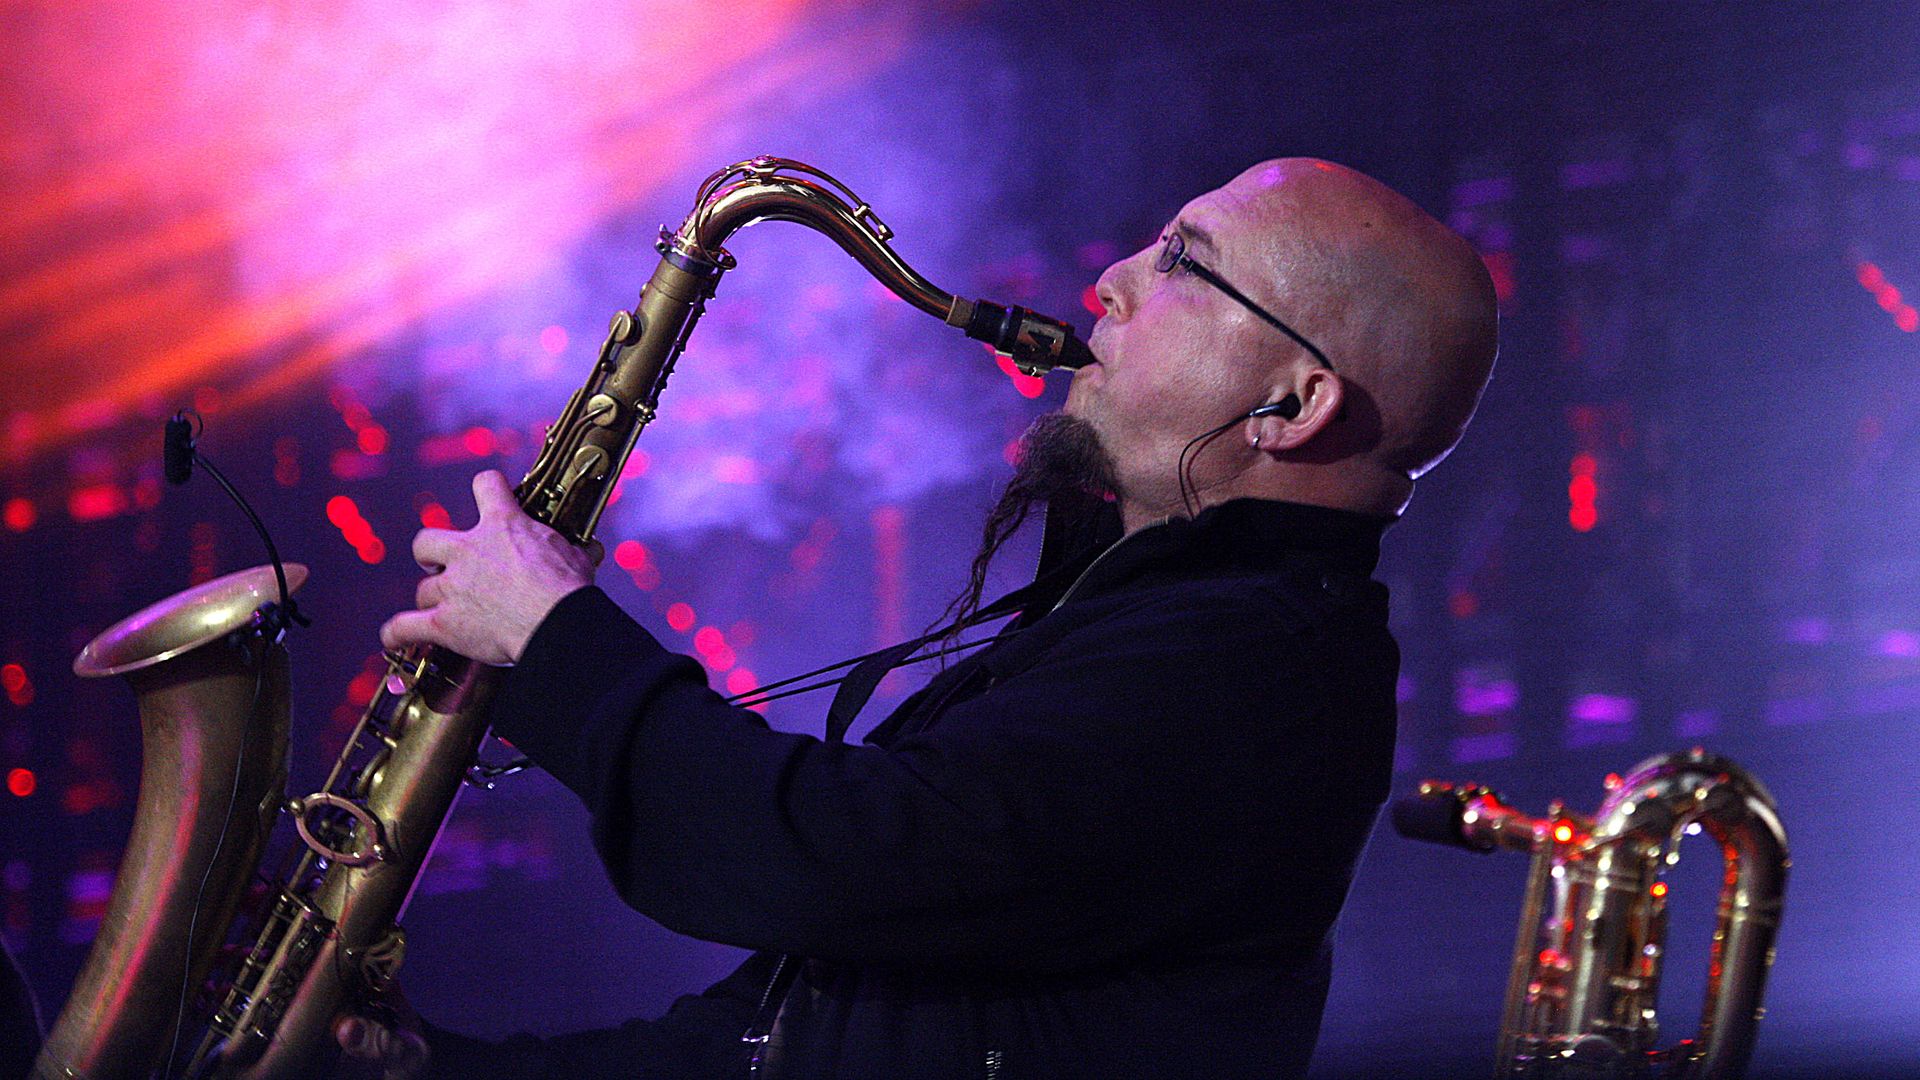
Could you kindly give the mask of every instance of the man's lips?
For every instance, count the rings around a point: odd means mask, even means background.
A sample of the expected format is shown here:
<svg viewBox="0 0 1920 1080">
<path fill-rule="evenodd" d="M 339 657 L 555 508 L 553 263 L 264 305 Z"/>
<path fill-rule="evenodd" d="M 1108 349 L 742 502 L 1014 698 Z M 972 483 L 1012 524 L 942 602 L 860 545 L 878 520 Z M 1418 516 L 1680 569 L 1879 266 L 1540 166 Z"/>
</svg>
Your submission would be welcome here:
<svg viewBox="0 0 1920 1080">
<path fill-rule="evenodd" d="M 1097 322 L 1095 327 L 1086 340 L 1086 345 L 1093 358 L 1091 362 L 1085 366 L 1091 366 L 1101 363 L 1103 354 L 1105 350 L 1101 332 L 1102 328 Z"/>
</svg>

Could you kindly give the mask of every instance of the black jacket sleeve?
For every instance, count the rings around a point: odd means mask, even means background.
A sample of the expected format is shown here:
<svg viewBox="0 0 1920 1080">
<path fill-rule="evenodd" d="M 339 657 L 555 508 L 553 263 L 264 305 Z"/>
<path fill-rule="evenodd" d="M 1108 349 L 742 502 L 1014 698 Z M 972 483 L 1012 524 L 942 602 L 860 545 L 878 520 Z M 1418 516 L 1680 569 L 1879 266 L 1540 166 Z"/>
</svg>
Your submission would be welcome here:
<svg viewBox="0 0 1920 1080">
<path fill-rule="evenodd" d="M 695 660 L 670 652 L 594 587 L 567 596 L 538 630 L 495 705 L 495 729 L 577 793 L 592 812 L 594 842 L 616 886 L 631 905 L 670 928 L 699 938 L 829 960 L 1010 971 L 1065 972 L 1124 957 L 1170 935 L 1193 934 L 1221 904 L 1246 902 L 1251 877 L 1285 864 L 1310 871 L 1316 854 L 1300 846 L 1299 816 L 1314 812 L 1326 774 L 1326 693 L 1296 629 L 1281 625 L 1262 598 L 1229 591 L 1148 596 L 1068 634 L 1024 671 L 951 708 L 933 728 L 883 747 L 841 745 L 770 729 L 756 713 L 724 704 Z"/>
<path fill-rule="evenodd" d="M 476 1039 L 428 1024 L 424 1028 L 431 1055 L 421 1080 L 547 1080 L 554 1077 L 618 1076 L 638 1080 L 686 1080 L 690 1077 L 742 1075 L 750 1048 L 738 1038 L 749 1028 L 777 957 L 758 953 L 731 974 L 698 995 L 684 995 L 658 1020 L 632 1020 L 615 1028 L 584 1031 L 545 1039 L 522 1033 L 500 1042 Z"/>
</svg>

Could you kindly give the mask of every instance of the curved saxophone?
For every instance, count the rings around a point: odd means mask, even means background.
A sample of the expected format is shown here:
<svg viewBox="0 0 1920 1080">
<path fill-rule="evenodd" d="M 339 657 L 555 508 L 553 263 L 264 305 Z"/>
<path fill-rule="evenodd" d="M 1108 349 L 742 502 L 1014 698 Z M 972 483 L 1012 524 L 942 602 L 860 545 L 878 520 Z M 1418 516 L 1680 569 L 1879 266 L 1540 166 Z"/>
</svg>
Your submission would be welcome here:
<svg viewBox="0 0 1920 1080">
<path fill-rule="evenodd" d="M 1515 810 L 1486 787 L 1430 781 L 1393 808 L 1394 826 L 1405 836 L 1486 852 L 1502 848 L 1529 852 L 1532 862 L 1505 1002 L 1495 1077 L 1544 1080 L 1548 1078 L 1732 1080 L 1743 1075 L 1753 1048 L 1790 864 L 1785 834 L 1773 799 L 1761 783 L 1729 760 L 1696 749 L 1645 759 L 1624 778 L 1609 777 L 1609 794 L 1592 820 L 1554 805 L 1539 819 Z M 1656 998 L 1667 929 L 1665 867 L 1677 863 L 1681 838 L 1703 831 L 1721 847 L 1725 870 L 1710 954 L 1706 997 L 1696 1037 L 1657 1050 Z"/>
<path fill-rule="evenodd" d="M 186 1067 L 186 1076 L 271 1080 L 308 1075 L 332 1058 L 331 1023 L 340 1012 L 375 994 L 391 980 L 404 955 L 404 935 L 396 923 L 464 780 L 484 783 L 485 767 L 475 766 L 498 670 L 438 648 L 391 655 L 386 675 L 319 792 L 286 803 L 305 847 Z M 736 264 L 723 245 L 738 229 L 763 220 L 793 221 L 828 235 L 895 294 L 1009 357 L 1028 375 L 1085 364 L 1093 357 L 1067 324 L 1017 307 L 963 299 L 934 287 L 887 246 L 892 234 L 867 205 L 834 178 L 795 161 L 762 156 L 713 173 L 699 189 L 695 207 L 677 231 L 661 230 L 658 264 L 633 310 L 617 312 L 588 380 L 570 399 L 515 494 L 526 512 L 578 545 L 588 544 L 641 430 L 653 419 L 660 393 L 721 276 Z M 168 1051 L 160 1039 L 171 1027 L 177 994 L 158 1003 L 108 1014 L 68 1006 L 36 1069 L 36 1077 L 146 1077 Z M 125 1045 L 133 1028 L 154 1043 L 111 1069 L 99 1054 L 77 1057 L 61 1047 Z M 218 902 L 230 908 L 251 873 L 251 855 L 240 873 L 224 863 L 219 875 L 231 891 Z M 87 966 L 110 981 L 119 958 L 96 949 Z M 179 915 L 170 907 L 143 913 L 149 921 Z"/>
</svg>

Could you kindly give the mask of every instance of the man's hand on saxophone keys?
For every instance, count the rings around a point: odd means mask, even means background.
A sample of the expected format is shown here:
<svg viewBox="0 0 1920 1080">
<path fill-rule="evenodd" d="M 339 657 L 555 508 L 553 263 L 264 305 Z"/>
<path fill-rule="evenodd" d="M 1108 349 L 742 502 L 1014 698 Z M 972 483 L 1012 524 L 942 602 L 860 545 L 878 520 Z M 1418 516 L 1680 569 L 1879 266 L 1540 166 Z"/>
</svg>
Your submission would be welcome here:
<svg viewBox="0 0 1920 1080">
<path fill-rule="evenodd" d="M 414 1080 L 424 1069 L 431 1054 L 421 1031 L 422 1024 L 418 1015 L 395 985 L 380 998 L 380 1018 L 357 1014 L 343 1014 L 334 1023 L 334 1036 L 341 1049 L 340 1060 L 330 1080 Z"/>
<path fill-rule="evenodd" d="M 428 573 L 416 591 L 417 610 L 398 613 L 381 627 L 383 646 L 396 650 L 419 644 L 440 645 L 477 661 L 498 665 L 515 663 L 545 617 L 564 596 L 592 582 L 598 551 L 579 549 L 523 511 L 504 475 L 489 469 L 475 476 L 473 488 L 480 520 L 469 530 L 423 529 L 413 540 L 413 557 Z"/>
</svg>

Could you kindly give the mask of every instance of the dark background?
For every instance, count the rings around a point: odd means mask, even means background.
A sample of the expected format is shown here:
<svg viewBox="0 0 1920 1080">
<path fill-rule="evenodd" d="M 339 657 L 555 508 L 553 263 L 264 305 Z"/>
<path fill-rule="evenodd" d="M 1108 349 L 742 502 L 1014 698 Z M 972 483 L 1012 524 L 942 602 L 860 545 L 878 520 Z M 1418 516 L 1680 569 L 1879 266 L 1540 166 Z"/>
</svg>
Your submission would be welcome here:
<svg viewBox="0 0 1920 1080">
<path fill-rule="evenodd" d="M 296 785 L 316 782 L 372 686 L 376 626 L 412 596 L 407 538 L 438 511 L 465 523 L 474 468 L 525 469 L 533 435 L 582 377 L 606 319 L 645 279 L 656 224 L 679 221 L 702 174 L 758 151 L 798 157 L 846 179 L 898 231 L 897 250 L 940 285 L 1092 321 L 1082 294 L 1105 263 L 1145 242 L 1180 203 L 1267 156 L 1323 156 L 1380 176 L 1473 239 L 1502 287 L 1502 360 L 1472 431 L 1389 534 L 1383 566 L 1405 655 L 1398 785 L 1433 776 L 1487 782 L 1527 809 L 1597 807 L 1603 778 L 1651 754 L 1705 744 L 1761 776 L 1778 799 L 1796 857 L 1755 1070 L 1920 1071 L 1915 783 L 1920 711 L 1920 564 L 1907 535 L 1920 507 L 1915 315 L 1894 289 L 1920 293 L 1920 4 L 1073 4 L 541 7 L 405 4 L 410 21 L 347 4 L 327 20 L 243 4 L 159 17 L 131 0 L 82 16 L 30 2 L 7 12 L 5 290 L 0 292 L 0 661 L 12 665 L 0 728 L 0 927 L 50 1008 L 62 1001 L 99 918 L 138 790 L 138 736 L 126 688 L 72 679 L 71 656 L 107 623 L 174 589 L 260 560 L 251 531 L 209 483 L 161 488 L 158 420 L 188 400 L 207 414 L 205 449 L 254 498 L 284 551 L 315 569 L 302 601 L 318 624 L 295 638 Z M 1064 379 L 1022 390 L 975 347 L 889 299 L 819 236 L 778 226 L 736 240 L 739 259 L 641 445 L 649 454 L 606 523 L 608 591 L 669 640 L 668 607 L 687 603 L 733 655 L 708 654 L 716 683 L 765 681 L 899 637 L 927 623 L 956 589 L 1009 439 L 1064 395 Z M 734 951 L 676 938 L 619 905 L 594 862 L 571 796 L 535 773 L 462 800 L 409 913 L 408 991 L 428 1017 L 478 1033 L 553 1032 L 656 1012 L 733 964 Z M 1381 831 L 1343 917 L 1319 1074 L 1404 1073 L 1491 1057 L 1525 861 L 1421 847 Z M 1718 865 L 1702 839 L 1679 866 L 1664 1028 L 1677 1039 L 1697 1016 Z M 347 496 L 387 549 L 355 552 L 327 512 Z M 768 710 L 778 726 L 816 731 L 823 703 L 802 698 Z M 1004 585 L 1030 564 L 1031 544 L 998 567 Z M 882 687 L 884 705 L 918 684 L 911 671 Z M 1590 518 L 1571 484 L 1593 478 Z"/>
</svg>

